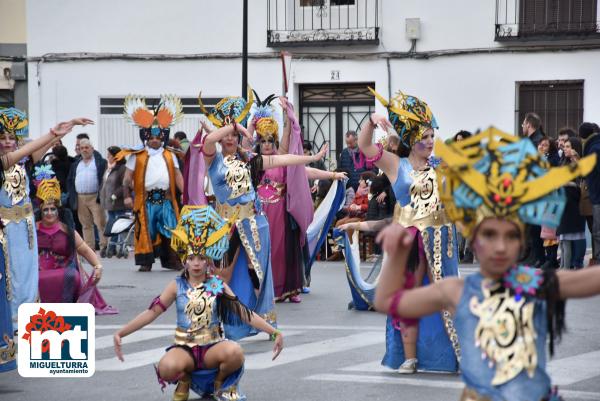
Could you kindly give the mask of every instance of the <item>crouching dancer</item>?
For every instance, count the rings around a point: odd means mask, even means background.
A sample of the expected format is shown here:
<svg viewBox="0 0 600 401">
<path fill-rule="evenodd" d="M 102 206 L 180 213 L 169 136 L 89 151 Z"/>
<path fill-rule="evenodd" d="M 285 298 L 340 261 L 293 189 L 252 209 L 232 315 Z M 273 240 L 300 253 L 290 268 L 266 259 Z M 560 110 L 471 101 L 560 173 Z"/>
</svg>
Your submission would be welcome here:
<svg viewBox="0 0 600 401">
<path fill-rule="evenodd" d="M 171 246 L 177 252 L 185 266 L 184 272 L 168 285 L 160 296 L 154 299 L 148 309 L 129 322 L 114 335 L 114 345 L 117 356 L 122 361 L 121 339 L 149 324 L 175 302 L 177 310 L 177 324 L 174 343 L 160 360 L 155 370 L 163 390 L 167 383 L 178 384 L 172 400 L 183 401 L 188 399 L 190 388 L 201 396 L 210 394 L 218 401 L 246 399 L 238 390 L 238 384 L 243 372 L 244 355 L 242 349 L 236 342 L 227 340 L 223 336 L 223 324 L 248 324 L 271 335 L 274 339 L 273 360 L 277 357 L 283 348 L 283 337 L 280 331 L 273 328 L 260 317 L 242 304 L 228 286 L 218 276 L 213 274 L 214 261 L 220 260 L 228 248 L 228 234 L 232 224 L 224 220 L 209 206 L 184 206 L 178 225 L 172 232 Z"/>
</svg>

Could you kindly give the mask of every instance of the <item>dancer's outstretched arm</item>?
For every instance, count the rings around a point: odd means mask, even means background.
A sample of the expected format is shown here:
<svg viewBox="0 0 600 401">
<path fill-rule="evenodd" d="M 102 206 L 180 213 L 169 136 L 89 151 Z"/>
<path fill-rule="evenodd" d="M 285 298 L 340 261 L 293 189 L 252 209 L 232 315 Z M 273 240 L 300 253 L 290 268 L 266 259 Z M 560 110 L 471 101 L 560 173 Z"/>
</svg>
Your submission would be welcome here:
<svg viewBox="0 0 600 401">
<path fill-rule="evenodd" d="M 25 157 L 31 155 L 52 143 L 54 140 L 62 138 L 72 130 L 74 126 L 79 125 L 83 126 L 95 123 L 91 120 L 86 118 L 77 118 L 69 121 L 59 123 L 46 134 L 27 143 L 18 149 L 14 151 L 2 156 L 2 168 L 7 169 Z"/>
<path fill-rule="evenodd" d="M 376 240 L 382 245 L 382 250 L 388 254 L 383 265 L 375 296 L 375 309 L 380 312 L 386 314 L 390 313 L 405 318 L 417 318 L 445 309 L 453 312 L 463 285 L 462 279 L 456 278 L 448 278 L 427 286 L 409 290 L 404 290 L 406 265 L 414 237 L 408 230 L 395 223 L 390 225 L 380 232 Z M 395 308 L 390 309 L 395 303 Z"/>
<path fill-rule="evenodd" d="M 307 178 L 311 180 L 342 180 L 347 178 L 347 173 L 343 172 L 335 172 L 324 170 L 322 170 L 306 166 L 305 168 L 307 174 Z"/>
<path fill-rule="evenodd" d="M 115 352 L 119 360 L 123 361 L 124 360 L 121 348 L 121 340 L 122 338 L 139 330 L 152 322 L 165 311 L 169 308 L 171 304 L 175 301 L 177 293 L 177 286 L 176 281 L 172 280 L 158 298 L 159 302 L 154 301 L 149 309 L 145 310 L 129 322 L 114 334 L 113 339 Z"/>
<path fill-rule="evenodd" d="M 266 169 L 296 165 L 300 165 L 318 161 L 324 158 L 328 150 L 328 146 L 326 143 L 319 152 L 315 155 L 308 156 L 300 155 L 287 154 L 281 155 L 261 155 L 263 162 L 263 168 Z"/>
<path fill-rule="evenodd" d="M 240 316 L 246 323 L 250 325 L 256 329 L 264 332 L 275 338 L 275 343 L 273 349 L 273 355 L 272 360 L 276 359 L 283 349 L 284 346 L 283 341 L 283 334 L 278 330 L 274 328 L 268 323 L 260 316 L 254 312 L 251 312 L 250 319 L 249 321 L 246 316 Z M 235 297 L 235 295 L 229 286 L 225 283 L 223 283 L 225 290 L 225 294 L 231 297 Z"/>
<path fill-rule="evenodd" d="M 392 216 L 384 219 L 378 220 L 374 220 L 357 222 L 345 223 L 338 227 L 341 230 L 347 231 L 350 230 L 354 230 L 366 232 L 379 232 L 389 224 L 391 223 L 393 219 Z"/>
<path fill-rule="evenodd" d="M 283 134 L 279 145 L 278 152 L 280 154 L 286 154 L 289 152 L 289 148 L 291 129 L 291 123 L 288 116 L 288 101 L 286 97 L 280 96 L 279 98 L 282 109 L 284 126 L 283 124 Z"/>
<path fill-rule="evenodd" d="M 600 294 L 600 265 L 595 266 L 575 271 L 568 271 L 562 270 L 557 273 L 559 283 L 560 295 L 562 299 L 573 298 L 581 298 L 588 297 Z"/>
</svg>

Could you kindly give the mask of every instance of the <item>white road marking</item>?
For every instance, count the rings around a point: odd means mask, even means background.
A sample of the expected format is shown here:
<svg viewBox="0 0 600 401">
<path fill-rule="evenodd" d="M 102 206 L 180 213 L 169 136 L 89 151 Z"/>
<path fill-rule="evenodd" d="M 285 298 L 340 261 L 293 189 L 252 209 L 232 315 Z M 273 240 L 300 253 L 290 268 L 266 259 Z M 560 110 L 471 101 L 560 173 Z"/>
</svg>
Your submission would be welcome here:
<svg viewBox="0 0 600 401">
<path fill-rule="evenodd" d="M 380 376 L 359 375 L 345 374 L 322 374 L 305 377 L 304 380 L 340 382 L 353 383 L 376 384 L 391 384 L 436 388 L 453 389 L 460 390 L 465 386 L 458 378 L 455 380 L 436 380 L 413 378 L 400 377 Z M 565 397 L 586 400 L 596 400 L 600 399 L 600 393 L 596 392 L 590 392 L 571 390 L 559 389 L 559 394 Z"/>
<path fill-rule="evenodd" d="M 594 351 L 569 357 L 553 360 L 548 365 L 548 371 L 552 379 L 553 383 L 559 386 L 566 386 L 595 377 L 600 376 L 600 351 Z"/>
<path fill-rule="evenodd" d="M 140 330 L 122 339 L 122 344 L 125 346 L 131 343 L 167 336 L 174 336 L 174 330 Z M 96 337 L 96 350 L 113 347 L 113 335 L 104 335 L 106 336 Z"/>
<path fill-rule="evenodd" d="M 144 329 L 136 333 L 145 333 L 129 340 L 131 341 L 126 341 L 128 337 L 123 338 L 124 342 L 123 348 L 124 354 L 124 362 L 120 362 L 116 357 L 117 356 L 96 361 L 96 371 L 122 371 L 157 363 L 164 354 L 166 349 L 172 342 L 167 340 L 164 346 L 143 351 L 131 353 L 127 353 L 127 345 L 136 342 L 143 341 L 147 339 L 156 338 L 168 336 L 171 341 L 174 332 L 173 330 L 166 331 L 162 330 L 149 331 Z M 247 338 L 240 341 L 241 344 L 257 342 L 268 341 L 266 335 L 259 334 L 259 335 Z M 304 333 L 301 331 L 296 331 L 290 330 L 285 333 L 286 338 Z M 152 336 L 154 332 L 160 333 L 161 335 Z M 254 355 L 247 355 L 247 360 L 253 356 Z M 112 345 L 112 336 L 104 336 L 109 337 Z M 109 340 L 102 340 L 106 343 Z M 268 353 L 271 354 L 270 350 Z"/>
<path fill-rule="evenodd" d="M 326 340 L 299 345 L 286 348 L 275 362 L 271 360 L 272 356 L 272 352 L 265 352 L 248 356 L 246 360 L 245 369 L 265 369 L 301 361 L 312 358 L 369 346 L 385 342 L 385 338 L 378 332 L 366 332 L 343 337 L 331 338 Z"/>
</svg>

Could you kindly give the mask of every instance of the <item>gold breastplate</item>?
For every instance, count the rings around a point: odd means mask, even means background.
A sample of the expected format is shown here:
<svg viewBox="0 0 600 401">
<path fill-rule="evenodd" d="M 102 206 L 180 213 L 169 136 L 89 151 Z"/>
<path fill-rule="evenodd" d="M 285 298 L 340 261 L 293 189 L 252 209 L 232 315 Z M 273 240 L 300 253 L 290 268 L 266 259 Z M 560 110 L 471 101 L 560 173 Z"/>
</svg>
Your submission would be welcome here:
<svg viewBox="0 0 600 401">
<path fill-rule="evenodd" d="M 227 169 L 225 177 L 227 184 L 231 190 L 231 193 L 228 199 L 235 199 L 249 192 L 252 187 L 250 172 L 245 162 L 244 162 L 233 155 L 224 156 L 223 162 Z"/>
<path fill-rule="evenodd" d="M 439 194 L 437 179 L 435 170 L 429 167 L 423 170 L 414 170 L 409 173 L 413 181 L 410 187 L 410 203 L 402 207 L 397 203 L 394 212 L 394 220 L 405 227 L 415 226 L 422 232 L 426 227 L 438 227 L 443 225 L 450 224 L 442 205 Z"/>
<path fill-rule="evenodd" d="M 4 171 L 4 179 L 3 188 L 8 194 L 11 199 L 13 205 L 15 205 L 22 201 L 27 195 L 26 188 L 27 190 L 27 185 L 25 169 L 20 165 L 17 164 L 8 169 Z"/>
<path fill-rule="evenodd" d="M 191 331 L 195 331 L 206 328 L 210 325 L 213 313 L 213 308 L 216 297 L 210 293 L 206 291 L 204 284 L 200 284 L 198 287 L 187 289 L 188 302 L 186 306 L 185 311 L 191 323 L 189 330 Z"/>
</svg>

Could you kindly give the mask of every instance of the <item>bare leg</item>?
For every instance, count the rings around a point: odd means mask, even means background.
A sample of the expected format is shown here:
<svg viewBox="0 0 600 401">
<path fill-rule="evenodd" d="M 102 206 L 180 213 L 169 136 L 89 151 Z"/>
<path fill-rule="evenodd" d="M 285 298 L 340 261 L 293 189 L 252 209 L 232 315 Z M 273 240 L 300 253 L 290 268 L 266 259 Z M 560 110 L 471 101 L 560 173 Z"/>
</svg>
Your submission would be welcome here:
<svg viewBox="0 0 600 401">
<path fill-rule="evenodd" d="M 165 380 L 172 381 L 178 380 L 184 378 L 185 381 L 179 381 L 175 392 L 189 392 L 189 380 L 185 380 L 194 371 L 194 361 L 188 352 L 180 348 L 172 348 L 160 359 L 158 366 L 159 376 Z"/>
<path fill-rule="evenodd" d="M 244 360 L 244 356 L 242 348 L 235 342 L 231 341 L 223 341 L 210 348 L 206 353 L 204 360 L 204 364 L 206 368 L 211 369 L 217 368 L 218 372 L 215 379 L 215 392 L 217 392 L 221 387 L 225 378 L 242 367 Z"/>
<path fill-rule="evenodd" d="M 414 326 L 403 328 L 402 333 L 402 339 L 404 350 L 405 360 L 410 359 L 417 359 L 417 349 L 416 345 L 418 336 L 418 325 Z M 425 259 L 421 259 L 415 273 L 415 284 L 414 288 L 422 286 L 423 278 L 427 271 L 427 263 Z"/>
</svg>

